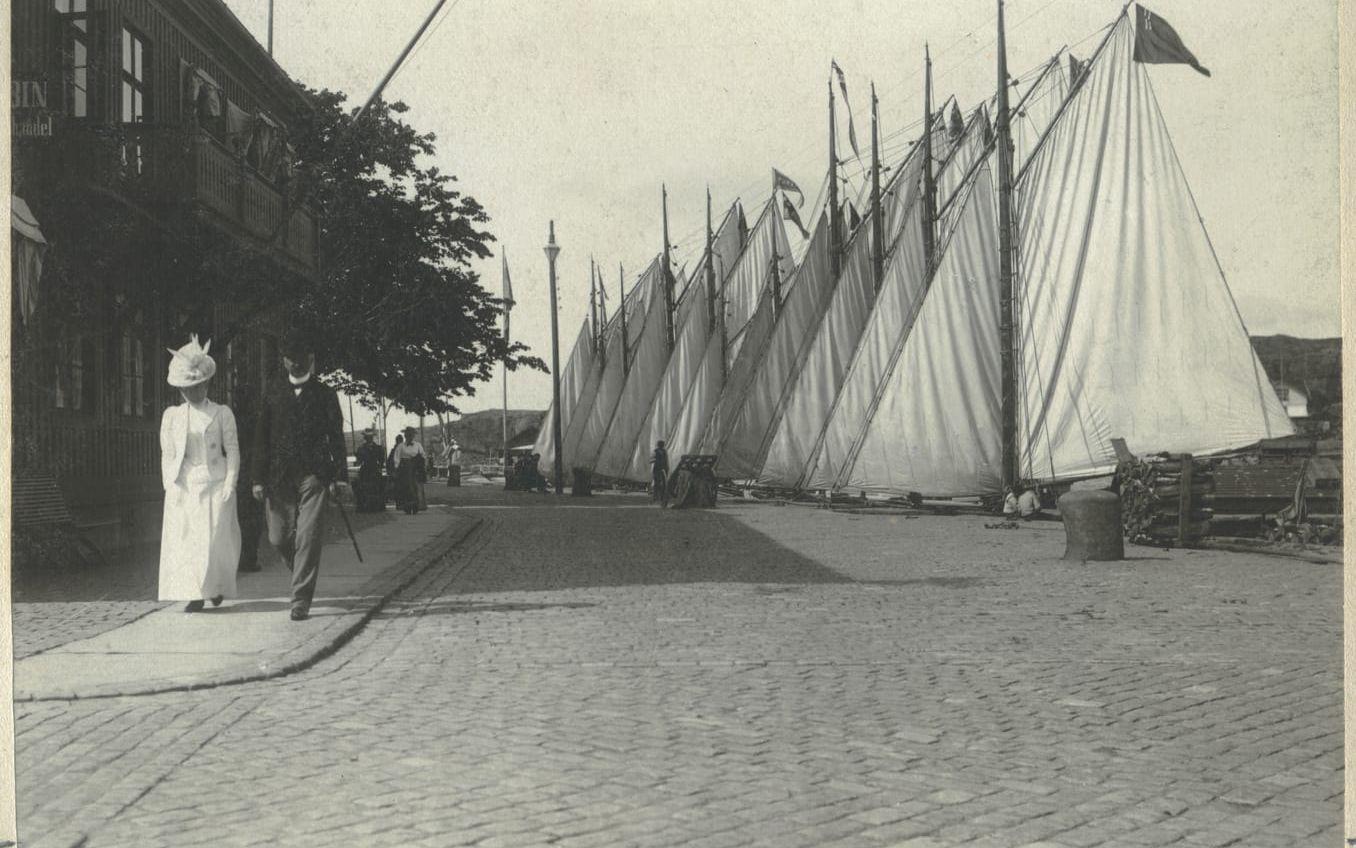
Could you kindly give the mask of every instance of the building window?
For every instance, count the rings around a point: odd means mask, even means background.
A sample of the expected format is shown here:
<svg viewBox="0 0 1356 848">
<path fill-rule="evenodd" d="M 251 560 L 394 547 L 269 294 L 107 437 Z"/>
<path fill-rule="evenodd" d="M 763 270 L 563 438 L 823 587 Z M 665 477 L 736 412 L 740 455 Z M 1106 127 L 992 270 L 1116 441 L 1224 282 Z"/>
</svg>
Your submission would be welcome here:
<svg viewBox="0 0 1356 848">
<path fill-rule="evenodd" d="M 220 378 L 217 382 L 219 386 L 218 390 L 224 404 L 230 405 L 238 382 L 238 365 L 235 354 L 235 346 L 233 342 L 227 343 L 218 356 L 219 367 L 217 373 Z"/>
<path fill-rule="evenodd" d="M 90 38 L 87 0 L 54 0 L 55 9 L 63 19 L 61 51 L 66 110 L 72 117 L 84 118 L 89 116 Z"/>
<path fill-rule="evenodd" d="M 147 52 L 144 39 L 125 26 L 122 30 L 122 57 L 120 78 L 121 104 L 120 118 L 124 124 L 141 123 L 146 120 L 147 92 L 145 62 Z M 139 140 L 133 139 L 124 145 L 122 153 L 124 167 L 133 174 L 141 174 L 144 169 L 144 149 Z"/>
<path fill-rule="evenodd" d="M 66 336 L 57 342 L 55 354 L 54 393 L 54 406 L 59 409 L 81 410 L 87 398 L 87 382 L 85 378 L 85 368 L 84 345 L 81 340 Z"/>
<path fill-rule="evenodd" d="M 123 415 L 142 417 L 147 416 L 147 406 L 145 394 L 144 365 L 144 350 L 142 341 L 139 337 L 142 322 L 138 320 L 123 328 L 120 340 L 119 356 L 120 364 L 120 407 Z"/>
</svg>

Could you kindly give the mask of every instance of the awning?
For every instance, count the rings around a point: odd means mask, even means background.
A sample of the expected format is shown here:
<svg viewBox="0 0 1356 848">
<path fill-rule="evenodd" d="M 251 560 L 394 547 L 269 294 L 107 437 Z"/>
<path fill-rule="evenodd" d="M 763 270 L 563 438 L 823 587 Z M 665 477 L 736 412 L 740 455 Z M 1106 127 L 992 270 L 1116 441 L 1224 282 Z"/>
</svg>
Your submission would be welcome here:
<svg viewBox="0 0 1356 848">
<path fill-rule="evenodd" d="M 14 286 L 19 296 L 19 307 L 22 320 L 27 323 L 36 307 L 38 287 L 42 271 L 43 259 L 47 244 L 35 217 L 23 199 L 11 194 L 11 224 L 14 235 L 12 239 L 12 265 Z"/>
</svg>

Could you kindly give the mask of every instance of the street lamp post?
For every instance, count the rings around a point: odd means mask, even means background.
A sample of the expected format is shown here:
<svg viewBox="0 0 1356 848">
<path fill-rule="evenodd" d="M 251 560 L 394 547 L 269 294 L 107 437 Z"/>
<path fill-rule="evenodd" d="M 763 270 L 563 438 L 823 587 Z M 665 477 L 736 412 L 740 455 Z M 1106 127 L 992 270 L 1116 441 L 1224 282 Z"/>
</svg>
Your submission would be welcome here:
<svg viewBox="0 0 1356 848">
<path fill-rule="evenodd" d="M 554 238 L 554 221 L 551 221 L 548 242 L 544 249 L 548 260 L 549 272 L 552 348 L 553 408 L 552 422 L 554 488 L 557 495 L 563 494 L 561 432 L 561 422 L 560 411 L 561 407 L 557 297 L 556 260 L 560 250 Z"/>
</svg>

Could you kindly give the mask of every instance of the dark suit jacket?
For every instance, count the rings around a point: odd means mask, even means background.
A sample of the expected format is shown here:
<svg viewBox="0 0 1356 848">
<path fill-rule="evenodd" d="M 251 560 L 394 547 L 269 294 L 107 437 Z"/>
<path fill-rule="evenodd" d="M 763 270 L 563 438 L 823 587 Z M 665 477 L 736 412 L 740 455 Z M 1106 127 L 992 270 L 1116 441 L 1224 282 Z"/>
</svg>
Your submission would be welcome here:
<svg viewBox="0 0 1356 848">
<path fill-rule="evenodd" d="M 306 476 L 314 474 L 324 483 L 347 479 L 346 447 L 343 435 L 343 420 L 337 392 L 312 377 L 298 395 L 284 373 L 267 390 L 256 421 L 251 462 L 252 483 L 273 487 L 294 485 Z"/>
</svg>

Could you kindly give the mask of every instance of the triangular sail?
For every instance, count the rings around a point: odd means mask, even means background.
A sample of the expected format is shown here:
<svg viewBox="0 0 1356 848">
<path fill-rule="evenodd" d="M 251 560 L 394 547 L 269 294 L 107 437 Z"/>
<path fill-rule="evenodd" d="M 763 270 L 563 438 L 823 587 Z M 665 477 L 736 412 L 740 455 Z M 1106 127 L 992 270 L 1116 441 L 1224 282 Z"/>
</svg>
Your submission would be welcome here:
<svg viewBox="0 0 1356 848">
<path fill-rule="evenodd" d="M 663 303 L 663 296 L 655 296 L 660 283 L 660 265 L 657 257 L 651 263 L 628 295 L 625 307 L 627 318 L 627 350 L 623 350 L 623 334 L 617 329 L 610 330 L 605 344 L 603 361 L 594 369 L 585 385 L 584 395 L 571 423 L 569 436 L 564 439 L 563 451 L 566 469 L 577 467 L 592 468 L 626 381 L 626 373 L 645 327 L 644 317 L 656 301 Z M 588 413 L 583 415 L 583 401 L 588 401 Z"/>
<path fill-rule="evenodd" d="M 716 473 L 723 478 L 751 479 L 761 465 L 769 429 L 777 419 L 780 403 L 808 352 L 813 333 L 832 297 L 835 281 L 830 270 L 828 212 L 824 211 L 816 221 L 805 257 L 785 285 L 785 299 L 762 356 L 742 397 L 728 392 L 722 399 L 722 408 L 717 414 L 722 430 L 714 430 L 715 448 L 707 447 L 703 451 L 717 453 Z"/>
<path fill-rule="evenodd" d="M 921 308 L 926 293 L 929 274 L 922 235 L 924 205 L 919 198 L 908 208 L 905 222 L 887 262 L 884 279 L 874 305 L 803 485 L 807 488 L 833 488 L 860 442 L 870 418 L 875 414 L 882 387 Z M 945 160 L 937 179 L 941 197 L 949 197 L 958 189 L 959 183 L 985 154 L 986 141 L 982 132 L 973 132 L 974 120 L 969 131 L 961 137 Z M 945 220 L 954 220 L 954 214 L 945 216 Z"/>
<path fill-rule="evenodd" d="M 835 291 L 802 368 L 796 378 L 781 416 L 775 428 L 757 479 L 767 485 L 793 488 L 801 486 L 833 407 L 847 370 L 875 301 L 876 287 L 872 271 L 870 226 L 862 226 L 849 246 Z M 907 210 L 916 204 L 920 189 L 921 157 L 914 154 L 907 159 L 885 200 Z M 902 226 L 908 214 L 895 215 Z M 886 238 L 892 240 L 895 234 L 887 231 Z"/>
<path fill-rule="evenodd" d="M 774 254 L 778 257 L 781 274 L 789 275 L 793 269 L 791 248 L 786 234 L 783 216 L 774 196 L 748 236 L 748 241 L 737 263 L 722 282 L 722 295 L 725 311 L 724 327 L 727 335 L 726 354 L 728 363 L 733 361 L 745 339 L 744 330 L 760 302 L 769 277 L 770 261 Z"/>
<path fill-rule="evenodd" d="M 1249 446 L 1264 438 L 1287 435 L 1293 430 L 1256 356 L 1203 227 L 1153 93 L 1146 66 L 1133 62 L 1133 27 L 1124 15 L 1081 87 L 1017 186 L 1021 379 L 1019 435 L 1021 473 L 1038 478 L 1074 478 L 1111 472 L 1116 461 L 1111 439 L 1120 436 L 1135 453 L 1167 451 L 1204 454 Z"/>
<path fill-rule="evenodd" d="M 605 477 L 621 477 L 629 466 L 631 447 L 635 442 L 658 389 L 671 353 L 669 346 L 664 312 L 667 307 L 664 297 L 652 297 L 634 352 L 629 372 L 619 395 L 612 418 L 604 431 L 591 467 L 595 473 Z M 684 275 L 680 272 L 674 288 L 687 294 L 675 308 L 675 325 L 685 317 L 684 313 L 700 311 L 706 307 L 701 301 L 701 286 L 695 286 L 688 292 Z"/>
<path fill-rule="evenodd" d="M 590 318 L 586 316 L 561 376 L 560 391 L 561 407 L 560 411 L 562 435 L 567 429 L 576 409 L 590 370 L 594 367 L 595 357 L 593 327 Z M 549 408 L 532 451 L 540 456 L 540 469 L 553 469 L 554 461 L 553 427 L 557 410 L 554 403 Z M 553 471 L 542 470 L 543 475 L 550 475 Z"/>
<path fill-rule="evenodd" d="M 944 243 L 940 264 L 894 368 L 889 373 L 876 413 L 872 416 L 858 451 L 840 476 L 845 487 L 876 493 L 958 496 L 992 491 L 1000 485 L 1000 409 L 999 405 L 997 213 L 991 175 L 987 164 L 981 165 L 961 197 L 956 230 Z"/>
<path fill-rule="evenodd" d="M 697 373 L 687 393 L 677 420 L 670 434 L 668 448 L 670 456 L 677 457 L 700 451 L 704 433 L 721 396 L 731 364 L 748 338 L 748 317 L 753 315 L 771 277 L 771 264 L 775 254 L 782 275 L 791 274 L 792 262 L 783 219 L 773 197 L 756 223 L 734 267 L 726 277 L 722 286 L 722 295 L 725 305 L 724 331 L 732 337 L 722 341 L 719 326 L 710 335 Z"/>
<path fill-rule="evenodd" d="M 627 468 L 617 475 L 638 482 L 650 480 L 649 457 L 654 444 L 660 440 L 671 441 L 671 436 L 684 402 L 700 368 L 712 330 L 704 277 L 706 259 L 705 252 L 691 283 L 688 301 L 697 304 L 680 319 L 676 344 L 647 417 L 631 450 L 631 456 Z M 715 232 L 712 243 L 712 265 L 717 281 L 733 267 L 742 249 L 741 239 L 744 234 L 741 205 L 736 202 Z"/>
</svg>

